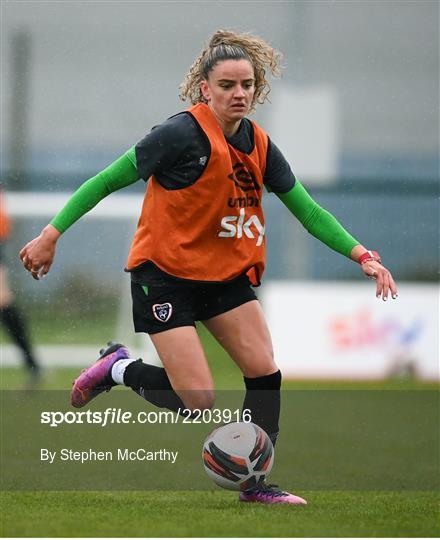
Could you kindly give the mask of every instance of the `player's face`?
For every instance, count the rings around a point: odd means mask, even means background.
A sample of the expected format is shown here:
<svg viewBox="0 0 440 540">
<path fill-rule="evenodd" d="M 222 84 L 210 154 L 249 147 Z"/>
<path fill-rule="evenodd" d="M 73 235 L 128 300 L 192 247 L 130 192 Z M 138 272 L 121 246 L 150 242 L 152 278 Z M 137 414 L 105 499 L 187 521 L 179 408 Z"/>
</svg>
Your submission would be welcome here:
<svg viewBox="0 0 440 540">
<path fill-rule="evenodd" d="M 227 60 L 217 63 L 209 74 L 208 79 L 201 82 L 201 90 L 204 97 L 215 114 L 220 121 L 225 124 L 234 124 L 240 121 L 249 112 L 255 91 L 255 82 L 253 66 L 248 60 L 243 59 L 239 60 Z"/>
</svg>

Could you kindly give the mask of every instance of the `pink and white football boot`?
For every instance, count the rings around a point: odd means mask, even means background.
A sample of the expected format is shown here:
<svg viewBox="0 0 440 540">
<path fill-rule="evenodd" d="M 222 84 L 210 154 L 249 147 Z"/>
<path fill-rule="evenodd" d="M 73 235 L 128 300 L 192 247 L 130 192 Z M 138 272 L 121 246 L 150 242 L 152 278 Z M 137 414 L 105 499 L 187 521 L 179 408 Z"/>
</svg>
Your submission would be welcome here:
<svg viewBox="0 0 440 540">
<path fill-rule="evenodd" d="M 278 486 L 271 484 L 262 483 L 249 490 L 240 493 L 239 497 L 239 501 L 244 502 L 258 502 L 266 504 L 283 504 L 306 505 L 307 501 L 300 497 L 278 489 L 276 489 Z"/>
<path fill-rule="evenodd" d="M 108 348 L 100 350 L 100 356 L 96 362 L 90 367 L 83 370 L 77 379 L 74 381 L 71 393 L 71 403 L 73 407 L 80 408 L 84 406 L 102 392 L 111 390 L 111 388 L 117 384 L 111 379 L 111 370 L 115 362 L 122 359 L 130 358 L 130 354 L 128 350 L 124 345 L 113 342 L 108 342 Z"/>
</svg>

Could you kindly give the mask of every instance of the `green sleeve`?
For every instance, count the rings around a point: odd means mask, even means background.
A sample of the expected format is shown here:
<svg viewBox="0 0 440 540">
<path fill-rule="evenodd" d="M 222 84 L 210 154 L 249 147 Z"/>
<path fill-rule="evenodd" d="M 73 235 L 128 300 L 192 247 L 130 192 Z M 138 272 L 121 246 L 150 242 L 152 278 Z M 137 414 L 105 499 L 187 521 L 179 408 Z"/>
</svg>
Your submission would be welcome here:
<svg viewBox="0 0 440 540">
<path fill-rule="evenodd" d="M 277 195 L 280 199 L 290 211 L 302 224 L 308 232 L 332 249 L 350 258 L 351 249 L 360 243 L 348 233 L 336 219 L 335 217 L 316 203 L 297 179 L 295 185 L 289 192 Z"/>
<path fill-rule="evenodd" d="M 113 192 L 128 186 L 135 182 L 140 178 L 137 170 L 134 146 L 127 151 L 127 152 L 101 172 L 83 183 L 68 201 L 62 210 L 52 219 L 51 224 L 61 233 L 63 233 L 80 218 L 94 207 L 104 198 Z"/>
</svg>

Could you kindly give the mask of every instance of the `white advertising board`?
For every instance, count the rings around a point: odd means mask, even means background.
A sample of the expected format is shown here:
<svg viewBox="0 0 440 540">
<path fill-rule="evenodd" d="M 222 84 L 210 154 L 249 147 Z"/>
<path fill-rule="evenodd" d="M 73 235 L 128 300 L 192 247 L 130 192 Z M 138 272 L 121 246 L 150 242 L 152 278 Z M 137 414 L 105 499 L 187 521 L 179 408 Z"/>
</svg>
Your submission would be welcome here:
<svg viewBox="0 0 440 540">
<path fill-rule="evenodd" d="M 289 163 L 297 178 L 306 181 L 308 185 L 320 185 L 330 183 L 336 179 L 338 174 L 340 147 L 340 115 L 337 93 L 333 87 L 319 85 L 303 87 L 280 84 L 270 94 L 271 101 L 270 112 L 264 123 L 272 139 L 281 150 Z"/>
<path fill-rule="evenodd" d="M 285 377 L 290 378 L 369 379 L 379 379 L 398 373 L 414 373 L 423 380 L 439 380 L 439 291 L 437 286 L 429 284 L 399 284 L 399 299 L 384 301 L 375 298 L 375 287 L 373 283 L 361 283 L 285 282 L 267 282 L 260 295 L 273 340 L 276 361 Z"/>
</svg>

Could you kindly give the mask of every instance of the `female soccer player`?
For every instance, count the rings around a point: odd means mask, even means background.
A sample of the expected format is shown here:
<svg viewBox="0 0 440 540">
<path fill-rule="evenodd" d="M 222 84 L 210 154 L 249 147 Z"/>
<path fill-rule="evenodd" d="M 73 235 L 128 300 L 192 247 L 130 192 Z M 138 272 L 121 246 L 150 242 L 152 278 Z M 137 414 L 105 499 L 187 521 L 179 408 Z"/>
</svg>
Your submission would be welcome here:
<svg viewBox="0 0 440 540">
<path fill-rule="evenodd" d="M 37 279 L 48 272 L 53 261 L 57 240 L 72 224 L 109 194 L 142 179 L 148 181 L 141 215 L 130 251 L 126 270 L 131 273 L 134 324 L 136 332 L 148 332 L 163 364 L 163 369 L 134 359 L 123 345 L 110 343 L 95 364 L 83 371 L 74 384 L 71 396 L 73 406 L 82 407 L 100 393 L 118 384 L 124 384 L 155 405 L 175 410 L 186 407 L 191 410 L 212 408 L 214 400 L 214 387 L 211 375 L 195 326 L 195 321 L 202 321 L 243 372 L 246 391 L 244 408 L 251 410 L 252 421 L 261 426 L 275 443 L 279 428 L 281 374 L 274 360 L 271 340 L 261 307 L 252 288 L 259 285 L 265 267 L 265 224 L 262 206 L 263 186 L 275 193 L 308 231 L 331 248 L 357 262 L 365 274 L 376 279 L 376 295 L 385 299 L 398 296 L 391 273 L 382 264 L 378 254 L 365 248 L 344 230 L 334 217 L 315 203 L 294 175 L 280 151 L 260 126 L 246 118 L 258 103 L 264 103 L 270 90 L 266 77 L 267 68 L 276 76 L 280 69 L 280 54 L 258 36 L 218 30 L 191 67 L 181 87 L 180 97 L 193 103 L 189 109 L 169 118 L 106 169 L 83 184 L 39 236 L 27 244 L 19 253 L 25 267 Z M 240 494 L 240 501 L 305 504 L 304 499 L 263 483 Z"/>
</svg>

